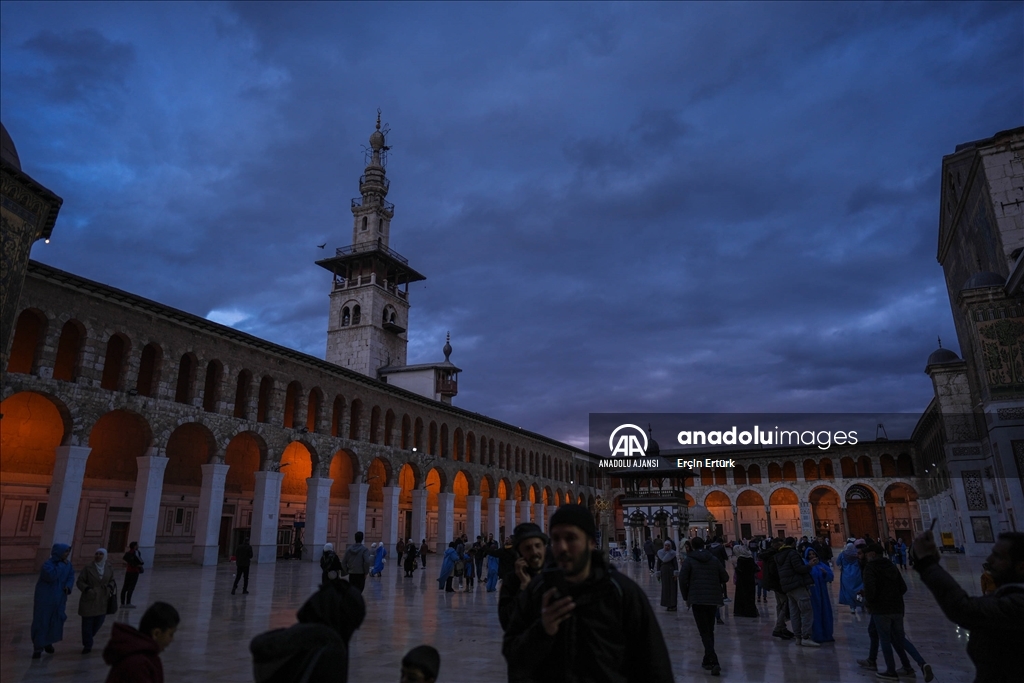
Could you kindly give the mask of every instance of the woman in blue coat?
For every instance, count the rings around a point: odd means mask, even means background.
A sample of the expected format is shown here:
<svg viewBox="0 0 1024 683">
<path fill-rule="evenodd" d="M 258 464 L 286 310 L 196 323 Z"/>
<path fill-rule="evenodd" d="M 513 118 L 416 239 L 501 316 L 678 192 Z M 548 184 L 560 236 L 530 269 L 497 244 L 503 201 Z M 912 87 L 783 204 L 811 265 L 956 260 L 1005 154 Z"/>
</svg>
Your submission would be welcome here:
<svg viewBox="0 0 1024 683">
<path fill-rule="evenodd" d="M 858 603 L 855 596 L 863 590 L 863 581 L 855 542 L 848 542 L 845 549 L 836 559 L 836 565 L 841 569 L 840 579 L 839 604 L 850 606 L 851 613 L 855 613 Z"/>
<path fill-rule="evenodd" d="M 74 586 L 74 571 L 68 559 L 70 554 L 71 546 L 57 542 L 52 546 L 51 557 L 44 562 L 35 588 L 33 618 L 31 633 L 34 648 L 33 659 L 39 659 L 44 650 L 51 655 L 54 651 L 53 644 L 62 640 L 64 623 L 67 619 L 66 610 L 67 598 Z"/>
<path fill-rule="evenodd" d="M 440 590 L 444 590 L 447 592 L 454 592 L 450 582 L 453 575 L 455 564 L 460 555 L 452 543 L 446 550 L 442 559 L 442 564 L 438 580 Z"/>
<path fill-rule="evenodd" d="M 812 640 L 819 643 L 834 641 L 833 634 L 833 614 L 828 584 L 834 580 L 833 570 L 825 562 L 819 562 L 811 568 L 810 575 L 814 581 L 810 591 L 813 619 L 812 626 Z M 817 558 L 817 555 L 812 547 L 806 547 L 804 554 L 805 563 L 809 564 L 811 560 Z"/>
<path fill-rule="evenodd" d="M 381 577 L 387 555 L 387 551 L 383 542 L 378 545 L 374 544 L 376 546 L 374 564 L 370 572 L 370 576 L 374 576 Z"/>
</svg>

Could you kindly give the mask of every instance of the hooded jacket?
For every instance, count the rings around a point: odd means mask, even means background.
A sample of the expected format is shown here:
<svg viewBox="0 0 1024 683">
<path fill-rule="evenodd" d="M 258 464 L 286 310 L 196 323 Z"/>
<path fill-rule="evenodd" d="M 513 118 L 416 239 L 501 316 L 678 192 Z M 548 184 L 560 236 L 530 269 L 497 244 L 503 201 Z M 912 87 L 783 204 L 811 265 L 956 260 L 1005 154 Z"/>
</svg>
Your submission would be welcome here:
<svg viewBox="0 0 1024 683">
<path fill-rule="evenodd" d="M 254 678 L 257 683 L 288 683 L 301 680 L 304 674 L 308 683 L 346 683 L 348 667 L 348 642 L 365 617 L 365 604 L 361 595 L 346 581 L 333 581 L 310 597 L 297 613 L 299 623 L 289 628 L 277 629 L 258 635 L 249 643 L 254 665 Z"/>
<path fill-rule="evenodd" d="M 503 653 L 508 663 L 508 680 L 512 683 L 534 682 L 569 683 L 670 683 L 674 680 L 666 644 L 646 593 L 634 582 L 607 565 L 600 552 L 592 553 L 590 576 L 582 583 L 571 585 L 568 590 L 576 605 L 570 617 L 561 623 L 555 636 L 548 636 L 541 622 L 541 605 L 545 587 L 543 574 L 536 577 L 517 597 L 504 638 Z"/>
<path fill-rule="evenodd" d="M 103 652 L 103 660 L 112 667 L 105 683 L 164 683 L 162 663 L 159 656 L 159 646 L 151 637 L 124 623 L 114 623 L 111 638 Z"/>
<path fill-rule="evenodd" d="M 775 592 L 783 592 L 779 576 L 778 564 L 775 559 L 778 553 L 778 551 L 770 547 L 766 550 L 762 550 L 759 554 L 759 559 L 762 563 L 762 586 L 767 590 Z"/>
<path fill-rule="evenodd" d="M 679 577 L 679 585 L 684 600 L 689 605 L 723 605 L 724 599 L 722 584 L 728 580 L 728 574 L 719 559 L 706 549 L 689 552 L 683 562 Z"/>
<path fill-rule="evenodd" d="M 811 567 L 803 562 L 800 553 L 791 546 L 784 545 L 779 551 L 775 557 L 779 573 L 779 579 L 783 592 L 788 593 L 803 587 L 809 587 L 814 584 L 811 575 Z"/>
<path fill-rule="evenodd" d="M 33 617 L 31 636 L 35 647 L 40 650 L 45 646 L 61 641 L 63 637 L 63 628 L 66 617 L 66 604 L 68 594 L 75 585 L 75 574 L 69 561 L 62 561 L 61 557 L 71 547 L 65 544 L 57 543 L 52 546 L 51 556 L 41 567 L 39 578 L 35 587 Z"/>
</svg>

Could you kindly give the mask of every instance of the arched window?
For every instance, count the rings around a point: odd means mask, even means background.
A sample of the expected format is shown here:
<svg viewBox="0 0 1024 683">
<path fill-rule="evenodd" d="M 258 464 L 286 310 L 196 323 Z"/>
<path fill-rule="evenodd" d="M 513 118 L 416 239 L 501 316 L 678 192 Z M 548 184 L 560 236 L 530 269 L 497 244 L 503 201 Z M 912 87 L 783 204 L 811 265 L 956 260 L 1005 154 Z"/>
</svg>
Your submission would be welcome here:
<svg viewBox="0 0 1024 683">
<path fill-rule="evenodd" d="M 222 371 L 222 364 L 216 360 L 211 360 L 208 365 L 204 385 L 203 407 L 206 412 L 216 412 L 219 399 L 219 393 Z"/>
<path fill-rule="evenodd" d="M 191 402 L 193 388 L 195 380 L 197 361 L 194 355 L 190 353 L 186 353 L 181 356 L 176 387 L 175 402 L 187 404 Z"/>
<path fill-rule="evenodd" d="M 162 356 L 162 352 L 159 346 L 153 343 L 148 343 L 142 350 L 136 388 L 137 394 L 148 397 L 155 397 L 159 375 L 159 366 Z"/>
<path fill-rule="evenodd" d="M 40 313 L 26 308 L 18 317 L 13 338 L 7 371 L 13 373 L 19 373 L 28 374 L 34 372 L 37 368 L 39 353 L 45 336 L 46 318 Z"/>
<path fill-rule="evenodd" d="M 299 425 L 298 421 L 299 411 L 299 402 L 302 389 L 299 381 L 293 381 L 287 385 L 283 419 L 283 426 L 287 428 L 297 428 Z"/>
<path fill-rule="evenodd" d="M 356 325 L 360 324 L 361 310 L 359 305 L 355 305 L 353 308 L 352 317 L 352 325 Z"/>
<path fill-rule="evenodd" d="M 76 380 L 79 367 L 79 359 L 84 333 L 84 328 L 80 323 L 74 320 L 70 320 L 63 326 L 59 340 L 56 359 L 52 379 L 71 382 Z"/>
<path fill-rule="evenodd" d="M 127 340 L 123 335 L 115 334 L 109 338 L 107 345 L 101 383 L 101 388 L 113 391 L 120 390 L 122 372 L 128 346 Z"/>
<path fill-rule="evenodd" d="M 362 403 L 359 399 L 355 399 L 351 402 L 350 409 L 349 440 L 360 440 L 360 430 Z"/>
<path fill-rule="evenodd" d="M 361 231 L 363 231 L 367 230 L 368 223 L 368 219 L 365 215 L 362 219 L 361 224 Z"/>
<path fill-rule="evenodd" d="M 264 423 L 269 422 L 270 405 L 272 396 L 274 381 L 270 376 L 264 376 L 261 381 L 259 392 L 257 410 L 257 421 Z"/>
<path fill-rule="evenodd" d="M 252 374 L 247 370 L 242 370 L 239 374 L 237 379 L 236 388 L 234 410 L 234 417 L 247 420 L 248 419 L 248 408 L 250 389 L 252 378 Z"/>
<path fill-rule="evenodd" d="M 378 221 L 378 232 L 382 234 L 383 234 L 385 227 L 385 222 L 383 217 L 380 217 Z"/>
<path fill-rule="evenodd" d="M 342 309 L 341 326 L 349 326 L 350 322 L 350 310 L 347 306 Z"/>
</svg>

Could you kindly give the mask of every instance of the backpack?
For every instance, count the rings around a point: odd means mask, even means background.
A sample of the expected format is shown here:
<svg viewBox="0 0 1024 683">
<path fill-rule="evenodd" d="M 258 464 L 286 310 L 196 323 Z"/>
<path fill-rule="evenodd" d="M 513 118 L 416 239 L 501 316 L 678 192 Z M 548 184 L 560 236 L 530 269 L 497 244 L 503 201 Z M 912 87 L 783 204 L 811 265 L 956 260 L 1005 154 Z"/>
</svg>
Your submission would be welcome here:
<svg viewBox="0 0 1024 683">
<path fill-rule="evenodd" d="M 462 559 L 455 561 L 454 568 L 454 576 L 459 577 L 464 576 L 465 572 L 465 563 Z"/>
</svg>

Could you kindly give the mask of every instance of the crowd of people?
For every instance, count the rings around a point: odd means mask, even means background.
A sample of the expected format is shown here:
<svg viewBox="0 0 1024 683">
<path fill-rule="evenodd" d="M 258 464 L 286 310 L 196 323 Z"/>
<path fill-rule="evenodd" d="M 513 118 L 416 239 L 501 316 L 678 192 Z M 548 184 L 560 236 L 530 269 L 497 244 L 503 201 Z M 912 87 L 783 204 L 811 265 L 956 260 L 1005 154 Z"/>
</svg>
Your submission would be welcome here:
<svg viewBox="0 0 1024 683">
<path fill-rule="evenodd" d="M 772 636 L 814 649 L 833 640 L 834 615 L 829 584 L 838 579 L 838 603 L 867 614 L 868 655 L 856 663 L 886 681 L 915 676 L 915 663 L 926 683 L 935 677 L 932 668 L 907 636 L 904 625 L 907 564 L 918 573 L 950 620 L 971 632 L 967 652 L 977 671 L 976 682 L 1017 681 L 1014 656 L 1024 642 L 1024 533 L 1001 533 L 985 565 L 981 597 L 972 597 L 940 566 L 939 553 L 929 531 L 907 546 L 902 540 L 884 543 L 869 538 L 849 539 L 836 557 L 826 539 L 760 538 L 725 544 L 721 538 L 690 538 L 678 549 L 673 540 L 656 538 L 632 549 L 636 562 L 648 554 L 648 568 L 660 583 L 660 606 L 671 612 L 679 610 L 679 594 L 692 615 L 703 646 L 702 668 L 716 677 L 723 667 L 715 648 L 715 625 L 722 623 L 724 605 L 732 601 L 734 617 L 760 617 L 758 605 L 774 595 L 775 619 Z M 521 523 L 503 543 L 479 535 L 471 545 L 465 534 L 451 541 L 442 556 L 437 581 L 439 591 L 474 590 L 478 578 L 489 593 L 498 590 L 497 611 L 509 681 L 673 681 L 668 649 L 647 594 L 601 553 L 593 515 L 583 505 L 562 505 L 551 517 L 549 535 L 534 523 Z M 340 557 L 327 543 L 320 558 L 321 586 L 298 610 L 296 625 L 259 634 L 250 644 L 256 682 L 347 681 L 350 638 L 366 617 L 362 594 L 367 577 L 382 577 L 390 554 L 384 544 L 363 545 L 362 531 Z M 41 569 L 35 592 L 32 636 L 34 660 L 51 653 L 62 639 L 68 597 L 78 588 L 83 654 L 89 654 L 107 616 L 132 607 L 132 593 L 146 566 L 134 542 L 123 556 L 125 583 L 119 594 L 107 550 L 100 548 L 76 576 L 69 560 L 70 546 L 57 543 Z M 136 629 L 125 623 L 115 623 L 102 657 L 111 668 L 107 681 L 164 681 L 160 653 L 172 642 L 181 620 L 174 606 L 157 601 L 145 611 Z M 432 646 L 415 647 L 402 659 L 402 683 L 436 681 L 440 668 L 440 654 Z M 430 548 L 403 538 L 395 549 L 407 578 L 425 565 Z M 233 595 L 240 581 L 246 594 L 252 549 L 245 540 L 237 548 Z"/>
</svg>

